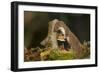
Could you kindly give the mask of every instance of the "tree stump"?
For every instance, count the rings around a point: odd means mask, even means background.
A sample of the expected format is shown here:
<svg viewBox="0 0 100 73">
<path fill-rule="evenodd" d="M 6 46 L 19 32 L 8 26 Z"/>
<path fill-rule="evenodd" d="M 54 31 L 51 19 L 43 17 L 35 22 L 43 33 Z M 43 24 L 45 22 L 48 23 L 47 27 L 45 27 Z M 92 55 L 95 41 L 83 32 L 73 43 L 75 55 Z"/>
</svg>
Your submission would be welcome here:
<svg viewBox="0 0 100 73">
<path fill-rule="evenodd" d="M 58 47 L 56 36 L 56 32 L 54 32 L 54 28 L 57 21 L 58 23 L 58 20 L 56 19 L 54 20 L 50 22 L 49 21 L 48 33 L 47 37 L 41 42 L 41 45 L 43 45 L 47 47 L 51 47 L 53 49 L 57 49 Z"/>
</svg>

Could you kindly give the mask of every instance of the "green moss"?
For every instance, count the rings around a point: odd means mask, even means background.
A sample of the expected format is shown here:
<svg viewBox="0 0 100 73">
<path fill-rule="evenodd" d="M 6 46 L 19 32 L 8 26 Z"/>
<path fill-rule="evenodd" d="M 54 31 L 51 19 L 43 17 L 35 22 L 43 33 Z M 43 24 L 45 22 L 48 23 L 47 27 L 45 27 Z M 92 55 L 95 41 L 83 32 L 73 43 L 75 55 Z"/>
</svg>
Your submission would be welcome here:
<svg viewBox="0 0 100 73">
<path fill-rule="evenodd" d="M 49 57 L 49 59 L 52 60 L 65 60 L 74 59 L 74 54 L 72 50 L 68 51 L 69 52 L 65 51 L 62 51 L 58 49 L 54 49 L 50 52 Z"/>
</svg>

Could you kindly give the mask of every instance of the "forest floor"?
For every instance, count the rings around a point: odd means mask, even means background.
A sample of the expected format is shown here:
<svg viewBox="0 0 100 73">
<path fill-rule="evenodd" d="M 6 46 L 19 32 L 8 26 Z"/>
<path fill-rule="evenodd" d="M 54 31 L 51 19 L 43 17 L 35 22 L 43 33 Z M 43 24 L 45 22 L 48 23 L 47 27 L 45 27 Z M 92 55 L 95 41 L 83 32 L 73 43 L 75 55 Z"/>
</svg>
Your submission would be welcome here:
<svg viewBox="0 0 100 73">
<path fill-rule="evenodd" d="M 24 58 L 25 63 L 26 62 L 33 61 L 47 61 L 51 60 L 49 61 L 54 60 L 70 60 L 77 59 L 77 57 L 75 57 L 75 53 L 73 49 L 71 47 L 68 51 L 66 50 L 57 49 L 47 48 L 32 48 L 29 50 L 25 49 Z M 88 55 L 86 51 L 85 57 L 84 57 L 81 59 L 87 58 L 91 58 L 89 57 L 90 55 L 90 53 L 88 53 Z M 90 52 L 90 50 L 88 51 Z"/>
</svg>

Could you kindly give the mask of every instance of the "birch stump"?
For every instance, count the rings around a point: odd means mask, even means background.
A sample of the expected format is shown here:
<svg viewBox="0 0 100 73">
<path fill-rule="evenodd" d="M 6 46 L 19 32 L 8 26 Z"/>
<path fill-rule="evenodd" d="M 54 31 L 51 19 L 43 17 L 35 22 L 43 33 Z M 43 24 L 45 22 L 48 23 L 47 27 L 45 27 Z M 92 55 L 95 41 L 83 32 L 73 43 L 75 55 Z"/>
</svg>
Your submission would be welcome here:
<svg viewBox="0 0 100 73">
<path fill-rule="evenodd" d="M 41 42 L 41 45 L 43 45 L 47 47 L 49 47 L 53 49 L 57 49 L 58 47 L 56 36 L 56 32 L 54 32 L 54 29 L 55 25 L 58 21 L 59 20 L 55 19 L 54 20 L 49 22 L 48 33 L 47 37 Z"/>
</svg>

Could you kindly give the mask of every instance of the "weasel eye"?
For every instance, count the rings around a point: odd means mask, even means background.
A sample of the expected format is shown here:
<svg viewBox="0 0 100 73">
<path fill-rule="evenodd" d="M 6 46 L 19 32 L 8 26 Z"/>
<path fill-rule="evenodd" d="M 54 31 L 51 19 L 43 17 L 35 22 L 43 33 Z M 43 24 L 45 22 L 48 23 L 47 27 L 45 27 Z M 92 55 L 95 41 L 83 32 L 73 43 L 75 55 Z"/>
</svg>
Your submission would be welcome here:
<svg viewBox="0 0 100 73">
<path fill-rule="evenodd" d="M 60 34 L 62 33 L 61 30 L 58 30 L 57 33 Z"/>
</svg>

